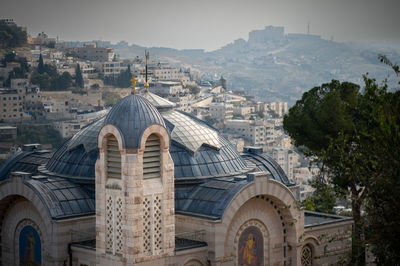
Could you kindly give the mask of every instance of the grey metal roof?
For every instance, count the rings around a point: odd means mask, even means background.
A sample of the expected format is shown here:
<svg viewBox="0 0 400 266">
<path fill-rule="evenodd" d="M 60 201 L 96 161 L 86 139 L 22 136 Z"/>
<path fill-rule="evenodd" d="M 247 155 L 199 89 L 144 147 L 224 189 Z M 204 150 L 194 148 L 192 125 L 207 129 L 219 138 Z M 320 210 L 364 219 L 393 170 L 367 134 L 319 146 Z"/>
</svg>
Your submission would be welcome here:
<svg viewBox="0 0 400 266">
<path fill-rule="evenodd" d="M 38 173 L 38 167 L 43 164 L 47 163 L 47 161 L 52 157 L 53 153 L 47 150 L 34 150 L 32 151 L 23 151 L 19 152 L 12 157 L 7 160 L 0 168 L 0 181 L 9 178 L 11 172 L 17 171 L 21 171 L 30 173 L 34 174 Z"/>
<path fill-rule="evenodd" d="M 328 214 L 324 213 L 309 211 L 305 211 L 304 214 L 304 227 L 310 227 L 324 225 L 345 221 L 349 221 L 353 219 L 350 217 L 341 216 L 332 214 Z"/>
<path fill-rule="evenodd" d="M 146 89 L 142 89 L 139 91 L 139 95 L 146 99 L 152 104 L 160 111 L 163 110 L 167 110 L 171 109 L 176 106 L 176 104 L 155 94 L 150 92 Z"/>
<path fill-rule="evenodd" d="M 178 213 L 188 215 L 199 216 L 207 219 L 216 220 L 221 218 L 226 208 L 236 194 L 252 181 L 246 179 L 238 181 L 233 178 L 224 180 L 218 179 L 211 179 L 199 185 L 191 186 L 187 186 L 176 184 L 175 189 L 175 212 Z"/>
<path fill-rule="evenodd" d="M 292 184 L 288 178 L 284 171 L 281 167 L 275 160 L 270 157 L 266 155 L 257 154 L 251 153 L 241 153 L 242 157 L 246 162 L 249 168 L 250 168 L 256 171 L 265 171 L 271 173 L 273 179 L 274 179 L 288 186 L 292 185 Z"/>
<path fill-rule="evenodd" d="M 62 178 L 58 178 L 42 176 L 33 176 L 25 181 L 38 192 L 38 194 L 46 205 L 53 219 L 62 219 L 80 216 L 93 215 L 95 212 L 95 202 L 93 198 L 90 198 L 88 194 L 82 189 L 80 185 L 70 182 Z"/>
<path fill-rule="evenodd" d="M 97 148 L 97 138 L 99 131 L 100 131 L 104 124 L 105 116 L 91 123 L 90 123 L 84 127 L 77 133 L 68 141 L 67 149 L 70 150 L 75 149 L 75 148 L 80 145 L 84 145 L 83 146 L 87 152 L 89 152 Z"/>
<path fill-rule="evenodd" d="M 175 165 L 175 178 L 178 179 L 221 176 L 239 174 L 248 171 L 246 164 L 234 147 L 224 138 L 218 134 L 218 131 L 205 123 L 185 113 L 176 111 L 169 112 L 169 117 L 174 116 L 193 125 L 193 128 L 186 126 L 186 123 L 178 122 L 174 124 L 166 118 L 165 121 L 171 136 L 170 152 Z M 47 162 L 46 169 L 54 174 L 72 178 L 88 178 L 94 181 L 95 171 L 95 163 L 98 157 L 97 140 L 97 136 L 106 119 L 101 119 L 84 128 L 57 150 L 53 157 Z M 198 136 L 204 131 L 210 132 L 207 139 Z M 175 130 L 183 133 L 179 137 L 172 134 Z M 201 143 L 194 153 L 193 147 Z M 210 144 L 218 142 L 218 148 Z M 165 115 L 166 111 L 161 114 Z M 192 145 L 193 142 L 197 143 Z"/>
<path fill-rule="evenodd" d="M 141 136 L 144 130 L 151 125 L 156 124 L 166 127 L 164 120 L 158 110 L 146 99 L 139 95 L 129 95 L 118 102 L 110 111 L 107 115 L 104 122 L 105 125 L 110 124 L 115 126 L 120 132 L 123 139 L 122 147 L 127 148 L 136 148 L 140 147 L 140 142 Z"/>
</svg>

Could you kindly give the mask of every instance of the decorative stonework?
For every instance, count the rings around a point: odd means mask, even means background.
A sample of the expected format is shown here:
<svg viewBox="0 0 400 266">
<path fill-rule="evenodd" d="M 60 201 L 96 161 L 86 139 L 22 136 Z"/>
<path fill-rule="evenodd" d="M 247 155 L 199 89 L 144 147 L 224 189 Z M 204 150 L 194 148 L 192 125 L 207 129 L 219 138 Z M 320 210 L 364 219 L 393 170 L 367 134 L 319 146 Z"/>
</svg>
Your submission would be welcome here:
<svg viewBox="0 0 400 266">
<path fill-rule="evenodd" d="M 113 251 L 113 205 L 113 199 L 111 195 L 108 195 L 106 201 L 106 252 L 111 253 L 112 255 Z"/>
<path fill-rule="evenodd" d="M 162 210 L 162 194 L 158 195 L 152 195 L 144 198 L 143 205 L 144 209 L 143 216 L 143 252 L 148 255 L 153 255 L 160 254 L 163 250 L 163 238 L 162 217 L 163 219 Z"/>
<path fill-rule="evenodd" d="M 312 250 L 310 246 L 309 245 L 305 245 L 302 249 L 301 254 L 301 266 L 312 266 Z"/>
<path fill-rule="evenodd" d="M 151 221 L 152 213 L 151 209 L 152 209 L 151 197 L 145 197 L 143 203 L 143 252 L 146 254 L 150 255 L 152 252 L 152 247 L 151 234 L 152 236 L 151 229 L 152 225 Z"/>
<path fill-rule="evenodd" d="M 123 236 L 122 232 L 123 214 L 123 202 L 121 198 L 117 196 L 113 195 L 107 195 L 106 204 L 106 252 L 113 255 L 122 255 L 123 249 Z"/>
</svg>

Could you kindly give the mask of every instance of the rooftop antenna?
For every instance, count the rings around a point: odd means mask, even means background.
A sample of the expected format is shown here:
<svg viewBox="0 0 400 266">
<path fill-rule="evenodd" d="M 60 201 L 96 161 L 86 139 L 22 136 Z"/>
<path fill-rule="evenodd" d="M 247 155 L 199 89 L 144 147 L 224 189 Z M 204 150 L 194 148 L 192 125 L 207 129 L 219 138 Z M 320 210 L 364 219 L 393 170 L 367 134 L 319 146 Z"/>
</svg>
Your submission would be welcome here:
<svg viewBox="0 0 400 266">
<path fill-rule="evenodd" d="M 308 22 L 307 27 L 307 34 L 310 35 L 310 22 Z"/>
<path fill-rule="evenodd" d="M 145 83 L 144 85 L 147 90 L 149 86 L 148 81 L 148 65 L 149 53 L 146 49 L 145 52 Z"/>
</svg>

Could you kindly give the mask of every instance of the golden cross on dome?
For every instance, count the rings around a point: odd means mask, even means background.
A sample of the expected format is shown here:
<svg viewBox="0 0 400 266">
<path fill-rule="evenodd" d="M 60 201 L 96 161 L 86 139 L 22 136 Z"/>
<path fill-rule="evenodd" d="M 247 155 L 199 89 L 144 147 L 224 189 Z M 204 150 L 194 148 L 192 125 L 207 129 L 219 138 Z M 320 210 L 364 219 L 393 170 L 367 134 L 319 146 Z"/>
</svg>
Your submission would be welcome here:
<svg viewBox="0 0 400 266">
<path fill-rule="evenodd" d="M 135 75 L 133 75 L 132 80 L 130 80 L 132 83 L 132 94 L 135 94 L 135 90 L 136 82 L 139 81 L 135 79 Z"/>
</svg>

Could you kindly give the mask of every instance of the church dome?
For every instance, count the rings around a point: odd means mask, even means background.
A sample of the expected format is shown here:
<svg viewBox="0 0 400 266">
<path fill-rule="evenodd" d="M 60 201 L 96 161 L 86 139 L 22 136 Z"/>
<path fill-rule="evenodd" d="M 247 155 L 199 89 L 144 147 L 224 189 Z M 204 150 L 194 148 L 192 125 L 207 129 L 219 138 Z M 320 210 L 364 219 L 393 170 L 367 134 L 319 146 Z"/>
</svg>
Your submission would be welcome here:
<svg viewBox="0 0 400 266">
<path fill-rule="evenodd" d="M 140 137 L 144 129 L 153 124 L 163 125 L 170 135 L 170 152 L 174 165 L 174 171 L 175 181 L 190 182 L 216 177 L 225 177 L 237 175 L 242 175 L 254 170 L 271 172 L 272 178 L 285 184 L 291 183 L 278 165 L 270 158 L 265 158 L 259 155 L 247 154 L 239 154 L 231 143 L 227 140 L 214 128 L 205 122 L 187 113 L 169 108 L 162 108 L 159 112 L 151 102 L 139 95 L 131 95 L 119 101 L 106 116 L 90 124 L 85 127 L 58 149 L 42 170 L 50 174 L 63 176 L 78 180 L 93 182 L 95 175 L 95 164 L 98 157 L 97 138 L 99 132 L 104 125 L 111 124 L 118 128 L 125 141 L 124 145 L 128 148 L 138 148 Z"/>
<path fill-rule="evenodd" d="M 160 125 L 166 128 L 164 120 L 158 110 L 146 99 L 138 95 L 130 95 L 120 100 L 120 101 L 113 107 L 105 118 L 104 125 L 110 124 L 114 126 L 119 130 L 123 140 L 122 146 L 125 148 L 139 148 L 141 136 L 145 129 L 154 124 Z"/>
</svg>

